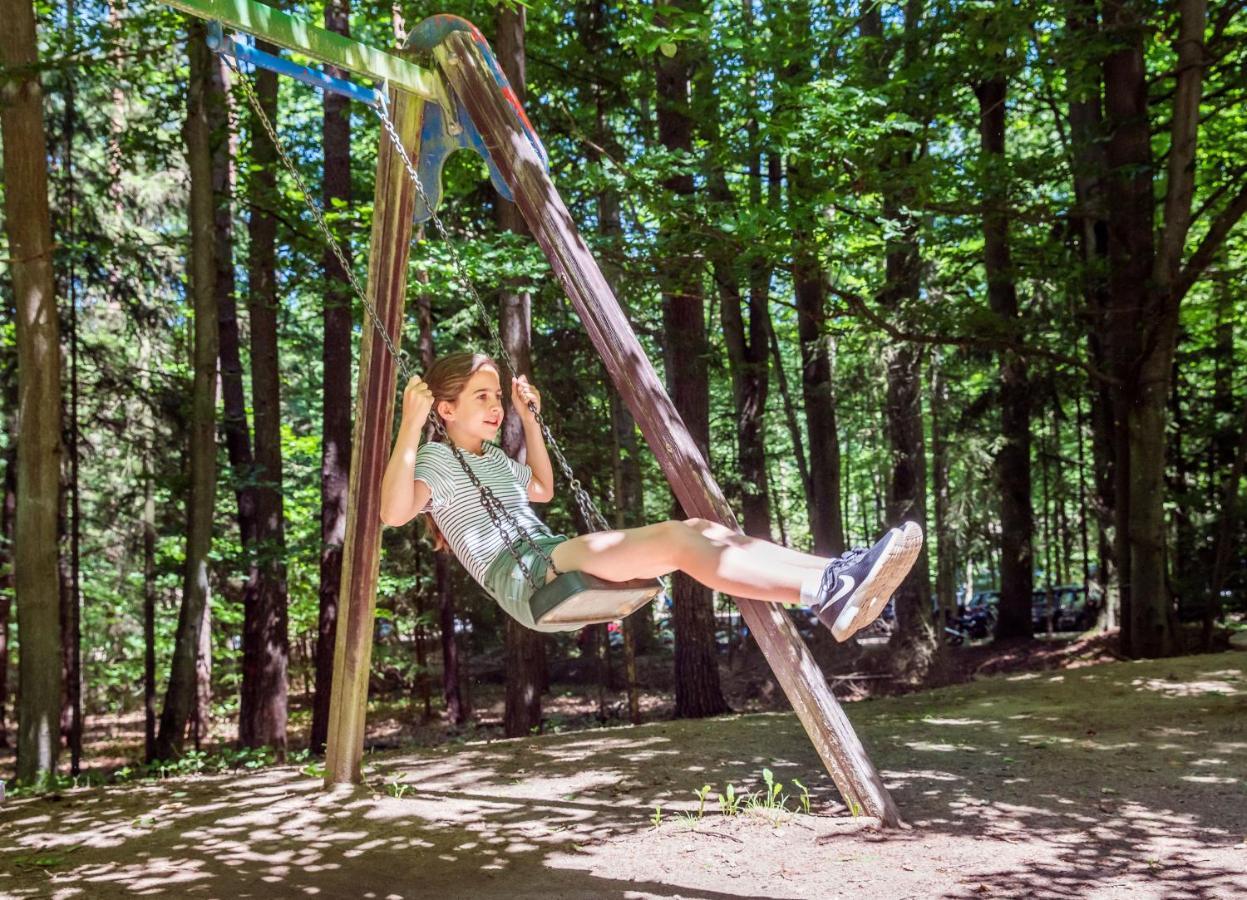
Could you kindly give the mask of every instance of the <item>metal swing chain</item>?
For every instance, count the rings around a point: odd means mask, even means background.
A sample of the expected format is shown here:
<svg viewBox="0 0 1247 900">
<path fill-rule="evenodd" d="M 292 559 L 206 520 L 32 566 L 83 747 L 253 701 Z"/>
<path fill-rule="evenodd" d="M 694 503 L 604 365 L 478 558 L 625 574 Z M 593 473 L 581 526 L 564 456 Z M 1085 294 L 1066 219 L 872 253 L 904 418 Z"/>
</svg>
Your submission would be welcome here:
<svg viewBox="0 0 1247 900">
<path fill-rule="evenodd" d="M 340 244 L 330 229 L 322 211 L 278 137 L 274 127 L 247 78 L 228 54 L 220 54 L 236 76 L 246 96 L 283 163 L 295 182 L 334 256 L 347 276 L 356 296 L 362 303 L 385 346 L 398 366 L 406 383 L 414 373 L 406 362 L 406 355 L 394 343 L 345 256 Z M 529 584 L 536 589 L 542 586 L 523 559 L 520 541 L 525 541 L 543 558 L 550 570 L 558 572 L 549 554 L 536 544 L 531 535 L 488 487 L 482 483 L 456 444 L 451 440 L 439 415 L 434 411 L 430 418 L 434 429 L 449 447 L 472 484 L 477 488 L 483 506 Z M 400 150 L 403 144 L 395 138 L 392 128 L 387 128 Z M 408 159 L 404 150 L 403 159 Z"/>
<path fill-rule="evenodd" d="M 426 208 L 450 255 L 455 276 L 474 302 L 480 317 L 486 326 L 512 381 L 517 381 L 516 366 L 501 337 L 485 304 L 480 296 L 452 239 L 430 200 L 414 165 L 383 102 L 375 107 L 378 117 L 398 152 L 410 179 Z M 596 531 L 610 530 L 610 526 L 576 476 L 547 423 L 535 404 L 530 401 L 528 405 L 571 490 L 583 517 L 590 529 Z"/>
</svg>

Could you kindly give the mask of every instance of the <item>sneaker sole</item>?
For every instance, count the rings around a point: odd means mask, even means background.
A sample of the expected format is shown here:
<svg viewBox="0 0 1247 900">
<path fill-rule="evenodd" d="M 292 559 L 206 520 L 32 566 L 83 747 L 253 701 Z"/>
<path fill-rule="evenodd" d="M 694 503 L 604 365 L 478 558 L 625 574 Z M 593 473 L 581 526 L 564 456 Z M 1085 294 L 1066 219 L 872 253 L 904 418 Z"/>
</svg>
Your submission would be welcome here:
<svg viewBox="0 0 1247 900">
<path fill-rule="evenodd" d="M 892 529 L 894 537 L 870 572 L 850 598 L 831 628 L 834 638 L 841 643 L 877 619 L 895 591 L 905 579 L 921 551 L 923 540 L 922 528 L 910 521 L 901 529 Z"/>
</svg>

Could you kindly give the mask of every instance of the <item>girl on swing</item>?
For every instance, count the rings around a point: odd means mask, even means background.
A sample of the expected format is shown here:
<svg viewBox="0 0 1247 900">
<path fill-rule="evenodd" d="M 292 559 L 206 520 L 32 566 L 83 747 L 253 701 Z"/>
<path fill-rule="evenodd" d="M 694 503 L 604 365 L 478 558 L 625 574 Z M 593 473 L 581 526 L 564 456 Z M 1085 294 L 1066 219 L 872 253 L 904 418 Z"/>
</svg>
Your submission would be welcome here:
<svg viewBox="0 0 1247 900">
<path fill-rule="evenodd" d="M 787 604 L 804 603 L 840 642 L 875 620 L 908 572 L 921 549 L 922 531 L 914 522 L 891 530 L 871 548 L 851 550 L 839 558 L 822 558 L 742 535 L 720 524 L 697 518 L 587 534 L 572 538 L 552 534 L 529 504 L 549 501 L 553 495 L 553 472 L 542 432 L 528 403 L 540 410 L 541 393 L 522 376 L 512 382 L 512 402 L 523 423 L 528 464 L 513 461 L 493 442 L 505 418 L 499 366 L 485 354 L 455 353 L 439 358 L 422 378 L 413 376 L 404 390 L 398 436 L 382 480 L 381 517 L 385 525 L 400 526 L 421 513 L 430 513 L 438 548 L 448 546 L 476 581 L 513 617 L 528 628 L 536 628 L 527 603 L 533 591 L 480 500 L 479 492 L 443 442 L 420 443 L 430 411 L 442 418 L 448 438 L 462 450 L 478 479 L 486 484 L 552 560 L 558 572 L 583 571 L 608 581 L 658 577 L 680 570 L 709 588 L 732 596 Z M 540 553 L 531 548 L 521 556 L 539 584 L 554 579 Z"/>
</svg>

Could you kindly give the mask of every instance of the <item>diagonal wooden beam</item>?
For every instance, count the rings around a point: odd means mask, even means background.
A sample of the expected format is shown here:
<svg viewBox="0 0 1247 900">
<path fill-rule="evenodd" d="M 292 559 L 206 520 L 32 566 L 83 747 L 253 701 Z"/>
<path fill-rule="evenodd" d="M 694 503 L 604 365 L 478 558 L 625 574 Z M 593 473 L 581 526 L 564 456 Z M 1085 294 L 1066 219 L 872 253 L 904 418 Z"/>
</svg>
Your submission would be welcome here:
<svg viewBox="0 0 1247 900">
<path fill-rule="evenodd" d="M 733 513 L 686 428 L 544 168 L 467 32 L 451 32 L 433 53 L 450 86 L 472 118 L 534 236 L 579 315 L 608 372 L 634 416 L 686 513 L 738 527 Z M 780 607 L 774 604 L 737 599 L 741 612 L 850 810 L 875 816 L 888 828 L 901 825 L 898 810 L 809 651 Z"/>
</svg>

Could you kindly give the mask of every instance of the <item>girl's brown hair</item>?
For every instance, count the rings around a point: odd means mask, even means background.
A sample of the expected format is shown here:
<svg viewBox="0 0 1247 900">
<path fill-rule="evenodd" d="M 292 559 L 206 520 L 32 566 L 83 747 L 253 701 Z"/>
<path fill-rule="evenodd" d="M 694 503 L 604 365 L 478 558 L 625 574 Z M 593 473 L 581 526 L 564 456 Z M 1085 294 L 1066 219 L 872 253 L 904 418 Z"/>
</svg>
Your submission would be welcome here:
<svg viewBox="0 0 1247 900">
<path fill-rule="evenodd" d="M 423 377 L 433 396 L 434 401 L 430 416 L 439 416 L 438 407 L 442 401 L 455 403 L 471 377 L 484 366 L 491 366 L 501 374 L 500 368 L 490 356 L 481 353 L 459 352 L 445 355 L 435 360 Z M 436 550 L 449 550 L 449 545 L 433 520 L 432 515 L 422 517 Z M 443 440 L 442 435 L 430 426 L 429 440 Z"/>
</svg>

